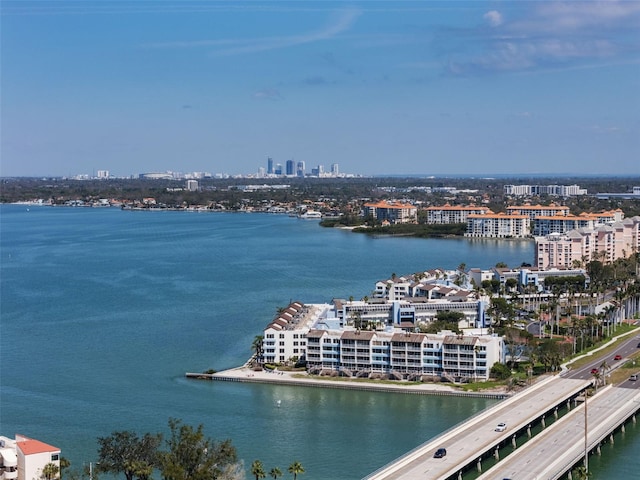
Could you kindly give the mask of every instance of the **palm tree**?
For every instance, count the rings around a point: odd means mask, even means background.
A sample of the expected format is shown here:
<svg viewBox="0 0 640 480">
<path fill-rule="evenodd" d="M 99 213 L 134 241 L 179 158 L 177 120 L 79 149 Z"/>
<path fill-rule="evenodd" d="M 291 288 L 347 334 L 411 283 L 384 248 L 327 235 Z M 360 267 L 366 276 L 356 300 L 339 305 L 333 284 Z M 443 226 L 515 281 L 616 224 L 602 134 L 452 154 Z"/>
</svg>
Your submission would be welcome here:
<svg viewBox="0 0 640 480">
<path fill-rule="evenodd" d="M 59 468 L 56 464 L 52 463 L 48 463 L 43 467 L 42 471 L 41 478 L 45 480 L 52 480 L 57 478 L 60 469 Z"/>
<path fill-rule="evenodd" d="M 251 466 L 251 474 L 254 475 L 256 480 L 259 480 L 267 477 L 262 463 L 260 460 L 254 460 Z"/>
<path fill-rule="evenodd" d="M 611 367 L 610 366 L 606 361 L 607 360 L 603 360 L 602 364 L 600 366 L 600 371 L 602 372 L 603 382 L 605 386 L 606 384 L 606 376 L 608 369 L 609 371 Z"/>
<path fill-rule="evenodd" d="M 301 463 L 297 461 L 293 462 L 288 468 L 288 472 L 293 474 L 294 476 L 294 480 L 296 480 L 297 476 L 297 474 L 301 474 L 305 473 L 305 471 Z"/>
<path fill-rule="evenodd" d="M 255 352 L 255 358 L 257 363 L 260 364 L 262 360 L 263 348 L 263 342 L 264 338 L 262 335 L 258 335 L 256 336 L 255 336 L 252 344 L 252 348 Z"/>
<path fill-rule="evenodd" d="M 270 476 L 276 480 L 278 479 L 278 477 L 282 476 L 282 474 L 281 470 L 277 467 L 274 467 L 270 470 L 269 475 Z"/>
</svg>

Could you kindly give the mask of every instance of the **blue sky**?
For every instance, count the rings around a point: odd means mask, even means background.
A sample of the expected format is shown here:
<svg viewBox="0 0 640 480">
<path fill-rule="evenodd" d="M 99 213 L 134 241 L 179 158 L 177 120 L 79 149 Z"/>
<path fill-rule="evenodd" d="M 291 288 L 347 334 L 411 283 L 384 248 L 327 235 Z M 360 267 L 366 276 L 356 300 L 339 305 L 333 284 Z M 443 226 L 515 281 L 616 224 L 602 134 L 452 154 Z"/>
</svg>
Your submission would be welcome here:
<svg viewBox="0 0 640 480">
<path fill-rule="evenodd" d="M 341 171 L 367 175 L 394 174 L 640 174 L 640 1 L 563 2 L 549 1 L 286 1 L 3 1 L 1 5 L 1 176 L 76 175 L 108 170 L 115 176 L 165 170 L 253 175 L 271 156 L 277 164 L 290 159 L 306 162 L 307 168 L 338 163 Z"/>
</svg>

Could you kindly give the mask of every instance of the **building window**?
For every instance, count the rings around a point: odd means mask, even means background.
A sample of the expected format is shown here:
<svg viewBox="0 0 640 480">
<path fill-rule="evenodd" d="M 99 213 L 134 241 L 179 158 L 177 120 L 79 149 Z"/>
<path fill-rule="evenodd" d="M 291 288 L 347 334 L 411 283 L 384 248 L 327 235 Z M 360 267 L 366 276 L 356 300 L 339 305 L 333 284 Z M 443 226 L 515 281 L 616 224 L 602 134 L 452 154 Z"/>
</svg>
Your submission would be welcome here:
<svg viewBox="0 0 640 480">
<path fill-rule="evenodd" d="M 52 454 L 51 457 L 51 461 L 54 462 L 59 460 L 59 455 L 57 454 Z"/>
</svg>

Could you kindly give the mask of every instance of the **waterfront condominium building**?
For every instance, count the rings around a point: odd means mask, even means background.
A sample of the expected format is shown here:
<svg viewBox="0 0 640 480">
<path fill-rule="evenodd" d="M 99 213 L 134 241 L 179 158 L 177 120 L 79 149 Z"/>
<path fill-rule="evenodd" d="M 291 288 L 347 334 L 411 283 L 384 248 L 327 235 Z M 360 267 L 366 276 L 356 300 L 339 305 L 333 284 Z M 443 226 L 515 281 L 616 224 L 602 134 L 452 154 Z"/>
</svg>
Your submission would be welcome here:
<svg viewBox="0 0 640 480">
<path fill-rule="evenodd" d="M 309 371 L 328 370 L 351 376 L 383 374 L 397 378 L 426 375 L 460 379 L 487 379 L 492 364 L 504 360 L 503 343 L 501 337 L 486 335 L 457 335 L 447 331 L 436 335 L 417 333 L 418 329 L 432 322 L 441 311 L 461 313 L 460 328 L 482 332 L 487 325 L 485 315 L 487 301 L 461 289 L 458 295 L 448 294 L 446 286 L 441 286 L 443 290 L 430 298 L 428 289 L 421 291 L 424 296 L 390 301 L 385 298 L 375 298 L 369 301 L 357 301 L 336 299 L 330 304 L 305 305 L 296 301 L 280 312 L 263 332 L 263 360 L 267 363 L 279 363 L 305 358 Z"/>
<path fill-rule="evenodd" d="M 467 218 L 467 227 L 465 237 L 510 238 L 523 238 L 529 236 L 530 232 L 530 220 L 528 215 L 510 215 L 503 213 L 494 213 L 490 214 L 470 214 Z"/>
<path fill-rule="evenodd" d="M 426 208 L 427 216 L 427 224 L 434 224 L 466 223 L 468 215 L 471 214 L 481 215 L 493 213 L 488 207 L 471 205 L 467 206 L 445 204 L 444 206 L 435 206 Z"/>
<path fill-rule="evenodd" d="M 489 379 L 491 367 L 497 362 L 503 362 L 505 358 L 505 347 L 502 337 L 491 335 L 474 336 L 470 335 L 459 335 L 448 331 L 432 334 L 399 331 L 390 329 L 379 331 L 312 329 L 307 333 L 307 368 L 310 373 L 332 375 L 339 374 L 352 377 L 377 378 L 385 378 L 413 380 L 444 378 L 450 381 L 480 381 Z"/>
<path fill-rule="evenodd" d="M 484 270 L 476 268 L 470 269 L 468 273 L 469 277 L 473 280 L 476 285 L 481 285 L 484 280 L 497 280 L 505 291 L 509 293 L 516 292 L 522 292 L 527 293 L 527 291 L 539 293 L 548 291 L 545 282 L 547 278 L 568 277 L 575 277 L 580 276 L 584 277 L 584 287 L 587 287 L 590 281 L 589 275 L 585 269 L 580 267 L 574 268 L 558 268 L 554 267 L 547 269 L 541 269 L 535 267 L 505 268 L 494 267 Z M 511 292 L 507 286 L 507 280 L 515 279 L 517 284 Z"/>
<path fill-rule="evenodd" d="M 16 435 L 15 440 L 0 435 L 0 469 L 2 473 L 0 476 L 3 480 L 28 480 L 44 478 L 60 478 L 57 474 L 50 476 L 45 472 L 45 468 L 48 464 L 52 464 L 59 473 L 60 465 L 60 449 L 37 440 L 26 437 L 22 435 Z"/>
<path fill-rule="evenodd" d="M 364 216 L 366 217 L 371 216 L 379 221 L 387 221 L 392 224 L 409 223 L 415 222 L 417 219 L 417 207 L 412 205 L 399 202 L 394 202 L 381 201 L 377 202 L 364 204 Z"/>
<path fill-rule="evenodd" d="M 531 205 L 511 206 L 507 207 L 507 214 L 528 215 L 532 221 L 537 217 L 542 216 L 566 216 L 570 214 L 569 207 L 565 206 L 560 206 L 553 204 L 547 206 L 543 205 Z"/>
<path fill-rule="evenodd" d="M 569 267 L 575 265 L 583 265 L 594 260 L 598 260 L 604 263 L 610 263 L 619 258 L 628 257 L 636 252 L 640 251 L 640 217 L 636 216 L 605 225 L 601 225 L 594 228 L 582 228 L 568 231 L 564 234 L 553 233 L 535 238 L 536 265 L 540 268 L 561 267 Z"/>
</svg>

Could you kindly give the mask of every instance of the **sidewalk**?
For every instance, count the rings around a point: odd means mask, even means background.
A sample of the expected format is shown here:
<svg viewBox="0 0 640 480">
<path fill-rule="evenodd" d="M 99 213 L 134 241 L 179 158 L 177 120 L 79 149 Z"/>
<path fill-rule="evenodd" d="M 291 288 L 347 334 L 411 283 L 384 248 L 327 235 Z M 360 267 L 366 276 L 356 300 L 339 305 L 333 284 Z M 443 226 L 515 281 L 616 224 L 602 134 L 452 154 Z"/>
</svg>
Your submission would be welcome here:
<svg viewBox="0 0 640 480">
<path fill-rule="evenodd" d="M 372 380 L 358 380 L 334 377 L 330 379 L 317 376 L 310 376 L 305 372 L 295 372 L 275 370 L 271 371 L 254 371 L 248 367 L 244 366 L 211 374 L 185 374 L 191 378 L 197 378 L 221 381 L 231 381 L 251 383 L 262 383 L 344 389 L 350 389 L 370 391 L 384 391 L 398 393 L 464 396 L 475 396 L 487 398 L 504 398 L 510 396 L 504 389 L 499 389 L 480 392 L 467 392 L 450 386 L 433 383 L 421 383 L 401 381 L 394 383 L 383 383 Z"/>
</svg>

